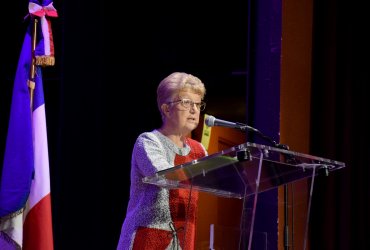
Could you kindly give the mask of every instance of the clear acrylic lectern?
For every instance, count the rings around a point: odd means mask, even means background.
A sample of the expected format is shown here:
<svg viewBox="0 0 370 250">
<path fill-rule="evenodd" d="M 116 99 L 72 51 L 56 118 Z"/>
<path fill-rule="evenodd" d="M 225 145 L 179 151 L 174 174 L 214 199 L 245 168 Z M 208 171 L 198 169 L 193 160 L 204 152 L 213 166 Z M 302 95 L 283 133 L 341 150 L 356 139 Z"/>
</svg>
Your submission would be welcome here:
<svg viewBox="0 0 370 250">
<path fill-rule="evenodd" d="M 319 173 L 327 174 L 332 171 L 345 167 L 345 163 L 332 160 L 296 152 L 286 150 L 259 144 L 248 142 L 185 164 L 179 165 L 173 168 L 157 172 L 155 175 L 143 178 L 143 182 L 153 184 L 162 187 L 172 189 L 188 189 L 211 193 L 218 196 L 243 199 L 243 211 L 241 212 L 240 225 L 239 249 L 251 249 L 258 194 L 285 184 L 308 178 L 310 185 L 310 190 L 308 200 L 308 211 L 304 222 L 305 226 L 304 245 L 301 249 L 306 249 L 307 235 L 312 192 L 315 178 Z"/>
</svg>

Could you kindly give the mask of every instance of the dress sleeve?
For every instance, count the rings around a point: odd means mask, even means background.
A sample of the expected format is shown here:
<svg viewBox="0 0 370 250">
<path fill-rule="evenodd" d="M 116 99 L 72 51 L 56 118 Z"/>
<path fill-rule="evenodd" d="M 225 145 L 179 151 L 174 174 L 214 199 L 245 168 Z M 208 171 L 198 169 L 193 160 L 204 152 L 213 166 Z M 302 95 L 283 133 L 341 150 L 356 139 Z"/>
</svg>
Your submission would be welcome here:
<svg viewBox="0 0 370 250">
<path fill-rule="evenodd" d="M 168 161 L 168 157 L 165 150 L 164 146 L 158 138 L 157 136 L 152 133 L 148 132 L 140 135 L 137 139 L 134 147 L 132 159 L 133 163 L 137 165 L 137 169 L 140 171 L 143 176 L 148 176 L 152 175 L 161 170 L 167 169 L 168 168 L 173 167 L 173 162 L 172 164 Z"/>
</svg>

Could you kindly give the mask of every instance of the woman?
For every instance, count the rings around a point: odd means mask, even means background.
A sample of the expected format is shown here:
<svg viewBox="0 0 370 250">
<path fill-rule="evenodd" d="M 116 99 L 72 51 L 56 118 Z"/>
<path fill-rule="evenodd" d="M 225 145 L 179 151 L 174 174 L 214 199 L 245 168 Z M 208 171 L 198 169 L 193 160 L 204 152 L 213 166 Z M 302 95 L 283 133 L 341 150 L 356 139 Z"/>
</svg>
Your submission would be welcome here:
<svg viewBox="0 0 370 250">
<path fill-rule="evenodd" d="M 201 80 L 193 75 L 181 72 L 174 72 L 162 80 L 157 89 L 157 103 L 162 119 L 162 126 L 158 129 L 140 134 L 135 143 L 133 150 L 131 164 L 131 177 L 130 198 L 127 209 L 126 217 L 122 226 L 121 234 L 117 249 L 194 249 L 195 245 L 196 212 L 198 195 L 195 191 L 161 188 L 151 184 L 142 183 L 143 177 L 152 175 L 159 171 L 203 157 L 208 154 L 203 145 L 188 137 L 199 124 L 200 111 L 204 110 L 205 105 L 203 101 L 206 90 Z"/>
</svg>

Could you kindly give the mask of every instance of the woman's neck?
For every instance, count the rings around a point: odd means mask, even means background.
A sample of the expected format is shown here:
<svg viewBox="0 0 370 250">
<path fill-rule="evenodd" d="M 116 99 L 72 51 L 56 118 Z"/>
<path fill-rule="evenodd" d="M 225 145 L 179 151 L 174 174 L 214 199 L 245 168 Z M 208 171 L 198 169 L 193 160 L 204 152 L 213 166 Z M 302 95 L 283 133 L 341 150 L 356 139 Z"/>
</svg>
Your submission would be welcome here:
<svg viewBox="0 0 370 250">
<path fill-rule="evenodd" d="M 183 135 L 183 134 L 172 132 L 174 131 L 169 131 L 168 129 L 161 127 L 163 128 L 158 129 L 159 132 L 163 134 L 163 135 L 167 137 L 176 145 L 181 148 L 185 146 L 186 136 Z"/>
</svg>

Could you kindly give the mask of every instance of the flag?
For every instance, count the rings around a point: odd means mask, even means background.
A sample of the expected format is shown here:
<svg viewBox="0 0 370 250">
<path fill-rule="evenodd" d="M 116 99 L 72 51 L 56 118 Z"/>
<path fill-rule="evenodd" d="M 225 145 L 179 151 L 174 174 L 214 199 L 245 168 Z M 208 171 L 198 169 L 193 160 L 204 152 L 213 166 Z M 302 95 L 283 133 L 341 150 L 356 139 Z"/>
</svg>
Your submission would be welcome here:
<svg viewBox="0 0 370 250">
<path fill-rule="evenodd" d="M 49 50 L 45 50 L 45 44 L 52 42 L 50 27 L 50 23 L 47 19 L 48 27 L 40 32 L 35 32 L 36 38 L 36 48 L 32 47 L 35 18 L 43 19 L 38 15 L 33 15 L 30 10 L 31 21 L 26 33 L 18 62 L 14 83 L 7 138 L 0 183 L 0 250 L 20 249 L 29 250 L 53 250 L 53 243 L 49 164 L 47 133 L 43 87 L 41 66 L 54 65 L 54 56 Z M 45 52 L 43 63 L 37 64 L 35 59 L 37 55 L 43 56 Z M 50 7 L 50 1 L 46 1 L 42 5 Z M 28 6 L 34 5 L 37 1 L 32 0 Z M 43 21 L 36 27 L 42 29 Z M 49 35 L 42 35 L 46 29 Z"/>
</svg>

